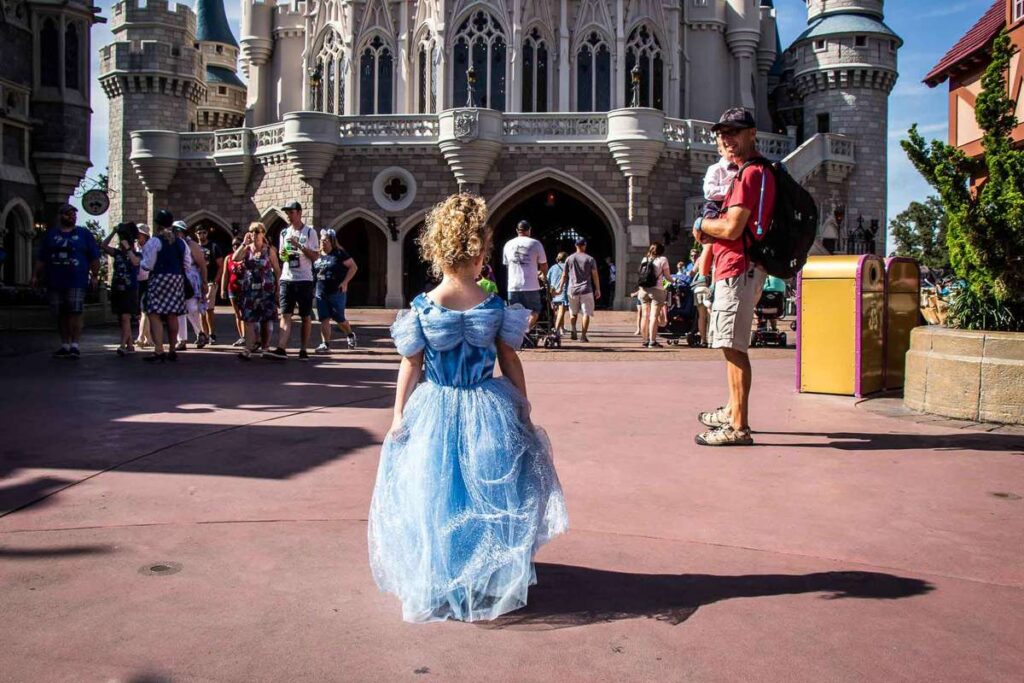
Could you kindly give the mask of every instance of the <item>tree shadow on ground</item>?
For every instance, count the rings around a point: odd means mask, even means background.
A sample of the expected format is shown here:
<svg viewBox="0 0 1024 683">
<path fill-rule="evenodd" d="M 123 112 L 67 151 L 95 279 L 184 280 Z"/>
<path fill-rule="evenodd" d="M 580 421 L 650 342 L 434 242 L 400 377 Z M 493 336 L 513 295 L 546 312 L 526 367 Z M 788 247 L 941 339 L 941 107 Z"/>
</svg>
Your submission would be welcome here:
<svg viewBox="0 0 1024 683">
<path fill-rule="evenodd" d="M 829 600 L 850 598 L 891 600 L 926 594 L 934 589 L 933 585 L 923 580 L 873 572 L 823 572 L 800 575 L 771 574 L 728 576 L 693 574 L 640 574 L 566 565 L 541 563 L 536 565 L 538 581 L 529 591 L 529 604 L 522 609 L 481 626 L 496 629 L 556 629 L 644 617 L 676 625 L 683 623 L 702 606 L 730 599 L 816 593 Z"/>
<path fill-rule="evenodd" d="M 757 430 L 757 435 L 803 436 L 827 439 L 828 443 L 786 443 L 785 447 L 818 448 L 827 448 L 858 451 L 922 450 L 959 451 L 967 450 L 1015 453 L 1024 456 L 1024 436 L 1009 434 L 1000 434 L 981 432 L 967 432 L 939 435 L 927 434 L 839 432 L 801 432 L 763 431 Z"/>
<path fill-rule="evenodd" d="M 31 560 L 88 555 L 106 554 L 114 551 L 114 547 L 107 545 L 81 545 L 77 546 L 38 548 L 22 548 L 22 549 L 0 546 L 0 560 Z"/>
</svg>

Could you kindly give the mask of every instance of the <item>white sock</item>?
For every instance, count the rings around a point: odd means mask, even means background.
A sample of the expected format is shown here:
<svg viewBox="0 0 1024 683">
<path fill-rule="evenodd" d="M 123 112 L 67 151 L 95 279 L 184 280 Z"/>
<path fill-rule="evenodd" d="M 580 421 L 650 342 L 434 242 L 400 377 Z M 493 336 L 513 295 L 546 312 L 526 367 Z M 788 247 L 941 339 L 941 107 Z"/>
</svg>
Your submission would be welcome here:
<svg viewBox="0 0 1024 683">
<path fill-rule="evenodd" d="M 71 346 L 69 343 L 62 343 L 61 348 L 61 349 L 65 351 L 70 350 Z"/>
<path fill-rule="evenodd" d="M 73 342 L 70 344 L 70 348 L 77 349 L 79 348 L 79 343 L 77 342 Z"/>
</svg>

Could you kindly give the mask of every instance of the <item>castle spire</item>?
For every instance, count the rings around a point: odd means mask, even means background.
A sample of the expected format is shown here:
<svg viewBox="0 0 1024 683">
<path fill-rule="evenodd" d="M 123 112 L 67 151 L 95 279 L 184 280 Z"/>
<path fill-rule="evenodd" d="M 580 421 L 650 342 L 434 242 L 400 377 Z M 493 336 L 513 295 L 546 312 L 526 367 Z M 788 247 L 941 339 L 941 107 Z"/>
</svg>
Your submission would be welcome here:
<svg viewBox="0 0 1024 683">
<path fill-rule="evenodd" d="M 238 44 L 232 32 L 226 16 L 223 0 L 196 0 L 195 11 L 197 18 L 197 26 L 196 39 L 201 42 L 214 42 L 233 46 L 237 48 Z"/>
</svg>

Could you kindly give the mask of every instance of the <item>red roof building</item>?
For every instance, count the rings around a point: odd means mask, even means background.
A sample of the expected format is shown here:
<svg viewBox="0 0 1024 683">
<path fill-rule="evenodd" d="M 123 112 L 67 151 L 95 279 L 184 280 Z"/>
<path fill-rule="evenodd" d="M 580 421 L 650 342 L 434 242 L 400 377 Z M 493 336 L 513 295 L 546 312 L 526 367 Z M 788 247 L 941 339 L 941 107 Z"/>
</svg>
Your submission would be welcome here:
<svg viewBox="0 0 1024 683">
<path fill-rule="evenodd" d="M 956 146 L 971 156 L 980 156 L 983 152 L 981 144 L 982 133 L 976 121 L 974 110 L 976 99 L 981 90 L 981 76 L 990 60 L 992 42 L 1002 29 L 1008 28 L 1011 39 L 1018 49 L 1011 62 L 1008 82 L 1009 94 L 1017 103 L 1016 113 L 1019 124 L 1014 131 L 1014 140 L 1024 143 L 1024 98 L 1021 93 L 1024 82 L 1024 0 L 996 0 L 986 12 L 934 67 L 923 80 L 929 87 L 935 87 L 949 80 L 949 144 Z"/>
</svg>

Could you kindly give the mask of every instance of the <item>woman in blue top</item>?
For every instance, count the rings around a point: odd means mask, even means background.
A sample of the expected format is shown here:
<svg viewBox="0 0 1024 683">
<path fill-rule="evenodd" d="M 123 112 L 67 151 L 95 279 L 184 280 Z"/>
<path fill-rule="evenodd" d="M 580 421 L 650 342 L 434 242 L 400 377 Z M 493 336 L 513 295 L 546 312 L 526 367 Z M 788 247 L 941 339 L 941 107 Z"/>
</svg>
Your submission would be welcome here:
<svg viewBox="0 0 1024 683">
<path fill-rule="evenodd" d="M 528 329 L 530 311 L 518 306 L 507 308 L 497 296 L 485 292 L 475 283 L 492 240 L 485 204 L 478 196 L 453 195 L 430 212 L 421 241 L 422 256 L 443 279 L 429 294 L 420 294 L 392 326 L 392 336 L 403 359 L 399 372 L 393 424 L 384 442 L 369 517 L 368 534 L 371 569 L 379 588 L 400 597 L 405 621 L 420 622 L 454 619 L 469 621 L 492 619 L 526 605 L 528 586 L 536 581 L 532 556 L 543 543 L 567 529 L 568 518 L 546 435 L 531 423 L 523 369 L 516 353 Z M 502 378 L 493 377 L 495 360 L 502 370 Z"/>
</svg>

